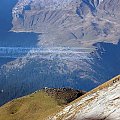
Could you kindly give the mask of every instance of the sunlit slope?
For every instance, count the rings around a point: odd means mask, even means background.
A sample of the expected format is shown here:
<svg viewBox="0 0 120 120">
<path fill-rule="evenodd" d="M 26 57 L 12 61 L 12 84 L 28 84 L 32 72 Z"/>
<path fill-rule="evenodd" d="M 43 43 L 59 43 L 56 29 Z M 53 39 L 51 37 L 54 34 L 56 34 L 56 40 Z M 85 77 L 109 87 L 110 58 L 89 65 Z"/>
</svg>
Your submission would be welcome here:
<svg viewBox="0 0 120 120">
<path fill-rule="evenodd" d="M 52 115 L 57 112 L 63 107 L 72 101 L 76 99 L 87 92 L 80 90 L 76 90 L 69 88 L 47 88 L 47 87 L 30 95 L 20 98 L 14 100 L 10 102 L 5 105 L 3 105 L 0 109 L 0 120 L 42 120 L 46 118 L 48 116 Z"/>
<path fill-rule="evenodd" d="M 49 118 L 51 119 L 49 120 L 119 120 L 120 118 L 120 83 L 120 75 L 116 77 L 105 83 L 89 92 L 76 100 L 71 104 L 66 107 L 60 112 L 54 116 Z"/>
<path fill-rule="evenodd" d="M 45 93 L 43 92 L 38 92 L 34 94 L 31 94 L 31 95 L 18 99 L 14 100 L 5 105 L 0 108 L 0 120 L 39 120 L 37 119 L 42 120 L 47 117 L 47 116 L 52 114 L 56 112 L 61 108 L 60 104 L 58 105 L 57 101 L 53 98 L 52 98 Z"/>
<path fill-rule="evenodd" d="M 72 94 L 73 98 L 76 93 L 74 92 L 76 91 L 72 91 L 72 89 L 60 89 L 56 90 L 47 88 L 41 91 L 36 92 L 30 95 L 17 99 L 14 100 L 6 104 L 0 108 L 0 120 L 42 120 L 46 119 L 53 120 L 84 120 L 100 118 L 101 119 L 108 120 L 106 119 L 113 120 L 119 120 L 120 116 L 119 114 L 120 110 L 120 104 L 119 106 L 120 100 L 120 93 L 119 95 L 120 89 L 120 75 L 103 84 L 89 92 L 84 95 L 66 106 L 65 106 L 66 102 L 66 97 L 69 98 Z M 61 91 L 63 90 L 66 92 L 66 96 L 64 93 L 62 96 Z M 58 97 L 56 97 L 56 94 L 58 94 Z M 63 110 L 64 105 L 65 107 L 65 108 Z M 65 91 L 70 91 L 68 92 Z"/>
<path fill-rule="evenodd" d="M 119 21 L 120 15 L 118 11 L 120 10 L 119 5 L 120 7 L 120 1 L 110 0 L 57 0 L 46 0 L 48 1 L 42 0 L 21 0 L 23 1 L 18 1 L 18 2 L 12 10 L 13 20 L 12 19 L 13 26 L 12 30 L 14 31 L 21 32 L 31 32 L 42 33 L 38 39 L 38 45 L 46 47 L 45 46 L 49 47 L 51 46 L 55 47 L 57 46 L 78 47 L 82 47 L 91 46 L 95 43 L 100 42 L 117 43 L 119 40 L 120 36 Z"/>
<path fill-rule="evenodd" d="M 12 34 L 6 35 L 7 40 L 1 39 L 0 47 L 8 46 L 14 47 L 13 52 L 15 51 L 12 55 L 4 54 L 4 57 L 20 57 L 27 53 L 21 54 L 16 54 L 16 51 L 15 47 L 20 47 L 24 49 L 24 47 L 35 47 L 36 45 L 44 48 L 49 47 L 53 48 L 57 47 L 58 49 L 57 54 L 50 49 L 47 54 L 36 54 L 33 49 L 26 55 L 22 58 L 19 58 L 1 66 L 0 73 L 0 87 L 3 92 L 0 95 L 0 106 L 7 102 L 15 98 L 23 96 L 47 86 L 48 87 L 62 87 L 67 86 L 79 89 L 90 90 L 101 84 L 107 80 L 120 73 L 119 67 L 120 65 L 120 55 L 118 51 L 120 51 L 120 43 L 116 44 L 107 44 L 109 42 L 117 43 L 120 37 L 119 31 L 119 13 L 119 9 L 120 1 L 116 2 L 113 0 L 73 0 L 24 0 L 20 0 L 14 7 L 11 11 L 13 16 L 13 21 L 12 19 L 13 26 L 12 30 L 18 32 L 25 31 L 23 32 L 29 31 L 39 33 L 39 37 L 35 37 L 36 39 L 27 33 L 29 35 L 27 36 L 21 33 L 16 34 L 22 34 L 21 38 L 17 35 Z M 96 43 L 94 47 L 98 49 L 92 50 L 83 52 L 80 49 L 84 47 L 91 48 L 94 43 Z M 64 47 L 70 49 L 71 53 L 65 52 L 61 54 L 60 49 Z M 8 9 L 8 5 L 7 7 L 1 6 L 4 8 Z M 41 1 L 46 2 L 42 5 Z M 77 52 L 71 49 L 75 48 Z M 106 43 L 97 43 L 100 42 L 104 42 L 108 42 Z M 13 38 L 8 37 L 10 36 L 14 36 Z M 7 50 L 8 50 L 8 48 L 4 48 Z M 91 54 L 86 54 L 88 52 Z"/>
</svg>

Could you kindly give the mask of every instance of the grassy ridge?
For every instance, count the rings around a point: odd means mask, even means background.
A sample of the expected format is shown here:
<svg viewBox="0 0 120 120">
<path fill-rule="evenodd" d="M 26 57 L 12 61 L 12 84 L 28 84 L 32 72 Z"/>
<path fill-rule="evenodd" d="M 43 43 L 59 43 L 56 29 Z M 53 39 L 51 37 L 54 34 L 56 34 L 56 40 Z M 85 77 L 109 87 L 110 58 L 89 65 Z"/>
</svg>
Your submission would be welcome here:
<svg viewBox="0 0 120 120">
<path fill-rule="evenodd" d="M 80 96 L 86 93 L 85 91 L 80 90 L 76 90 L 69 88 L 45 88 L 30 95 L 20 98 L 14 100 L 6 104 L 1 107 L 0 108 L 0 120 L 43 120 L 48 117 L 52 115 L 60 110 L 67 104 L 76 99 Z"/>
<path fill-rule="evenodd" d="M 45 120 L 43 119 L 54 113 L 59 111 L 61 107 L 60 104 L 58 105 L 57 101 L 53 98 L 49 96 L 45 93 L 41 91 L 36 93 L 25 97 L 14 100 L 8 103 L 0 108 L 0 120 Z"/>
<path fill-rule="evenodd" d="M 1 107 L 0 108 L 0 120 L 43 120 L 49 116 L 50 116 L 58 112 L 63 108 L 66 103 L 66 97 L 69 98 L 69 96 L 73 94 L 74 97 L 74 92 L 71 94 L 70 95 L 71 91 L 66 93 L 65 96 L 62 92 L 61 94 L 61 89 L 56 92 L 51 89 L 49 89 L 48 93 L 44 92 L 43 90 L 27 96 L 17 99 L 14 100 L 8 103 Z M 82 96 L 76 100 L 69 104 L 73 104 L 75 103 L 88 95 L 90 95 L 100 90 L 108 87 L 113 85 L 116 82 L 120 80 L 120 75 L 118 75 L 118 76 L 103 84 L 89 92 Z M 52 96 L 48 95 L 49 93 L 52 94 L 55 92 L 57 95 L 59 92 L 59 96 L 57 97 Z M 60 97 L 63 96 L 65 97 Z M 91 102 L 91 99 L 90 100 Z"/>
</svg>

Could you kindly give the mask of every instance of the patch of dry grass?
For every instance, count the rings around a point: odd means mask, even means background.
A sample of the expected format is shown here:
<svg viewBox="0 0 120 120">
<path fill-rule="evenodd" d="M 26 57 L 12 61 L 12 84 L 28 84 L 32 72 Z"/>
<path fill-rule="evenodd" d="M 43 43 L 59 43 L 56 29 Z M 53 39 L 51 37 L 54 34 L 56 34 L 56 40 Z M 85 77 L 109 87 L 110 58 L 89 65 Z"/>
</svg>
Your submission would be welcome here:
<svg viewBox="0 0 120 120">
<path fill-rule="evenodd" d="M 34 94 L 32 94 L 28 96 L 17 99 L 10 102 L 0 108 L 0 120 L 43 120 L 50 115 L 54 113 L 59 111 L 62 108 L 54 98 L 52 98 L 45 93 L 41 91 L 39 92 L 38 92 Z"/>
<path fill-rule="evenodd" d="M 48 117 L 52 115 L 57 113 L 58 112 L 63 109 L 63 103 L 65 102 L 63 98 L 62 102 L 60 98 L 60 102 L 57 98 L 56 100 L 55 98 L 50 96 L 46 93 L 42 91 L 40 91 L 30 95 L 17 99 L 16 99 L 8 103 L 1 107 L 0 108 L 0 120 L 43 120 Z M 71 103 L 69 104 L 73 104 L 79 101 L 83 98 L 87 96 L 97 92 L 98 91 L 113 85 L 115 83 L 120 80 L 120 75 L 118 75 L 118 76 L 103 84 L 89 92 L 79 98 Z M 85 106 L 86 104 L 86 103 L 82 105 L 77 108 L 79 109 Z M 93 98 L 92 98 L 87 101 L 87 104 L 93 100 Z M 66 115 L 63 115 L 60 119 L 61 119 Z M 73 116 L 71 117 L 74 117 L 74 113 Z"/>
</svg>

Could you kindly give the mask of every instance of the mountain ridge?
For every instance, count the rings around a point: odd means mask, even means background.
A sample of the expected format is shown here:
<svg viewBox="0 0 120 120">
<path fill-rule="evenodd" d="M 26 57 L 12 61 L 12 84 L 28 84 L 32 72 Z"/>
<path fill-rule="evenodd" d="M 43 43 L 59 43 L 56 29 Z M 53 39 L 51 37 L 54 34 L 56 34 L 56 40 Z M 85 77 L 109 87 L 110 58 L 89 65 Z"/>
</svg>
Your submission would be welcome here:
<svg viewBox="0 0 120 120">
<path fill-rule="evenodd" d="M 37 54 L 32 48 L 25 56 L 21 56 L 9 62 L 2 65 L 0 69 L 0 91 L 5 91 L 0 94 L 0 106 L 7 102 L 15 98 L 23 96 L 47 86 L 48 87 L 53 87 L 57 88 L 66 86 L 78 89 L 90 90 L 106 81 L 110 78 L 118 74 L 119 74 L 120 56 L 118 51 L 120 50 L 120 42 L 117 42 L 120 40 L 119 17 L 119 13 L 115 11 L 119 11 L 119 3 L 120 1 L 114 2 L 114 0 L 106 0 L 99 2 L 99 5 L 97 0 L 80 0 L 82 1 L 75 0 L 73 6 L 68 5 L 66 9 L 62 9 L 66 6 L 60 5 L 63 7 L 56 8 L 59 4 L 58 2 L 56 7 L 52 1 L 52 7 L 55 7 L 55 9 L 41 7 L 40 0 L 31 0 L 34 1 L 30 3 L 30 0 L 19 0 L 13 9 L 13 18 L 12 20 L 13 26 L 12 30 L 19 33 L 22 32 L 38 32 L 37 37 L 32 38 L 29 33 L 27 37 L 25 34 L 25 39 L 18 36 L 14 38 L 17 39 L 13 41 L 11 37 L 10 40 L 5 41 L 2 45 L 6 46 L 9 44 L 10 47 L 16 47 L 22 46 L 22 48 L 26 47 L 40 47 L 47 48 L 49 52 Z M 59 52 L 64 48 L 70 49 L 68 51 L 64 51 L 63 50 L 64 54 Z M 56 52 L 51 52 L 51 48 L 57 48 Z M 95 11 L 91 11 L 90 6 L 95 7 Z M 90 50 L 81 50 L 81 48 L 90 48 Z M 48 6 L 50 6 L 50 0 L 48 1 L 46 0 Z M 3 43 L 4 36 L 1 42 Z M 16 50 L 15 53 L 20 52 Z M 29 39 L 31 37 L 32 41 Z M 8 9 L 9 7 L 5 8 Z"/>
<path fill-rule="evenodd" d="M 19 1 L 16 5 L 13 10 L 13 31 L 30 31 L 40 33 L 44 33 L 38 38 L 39 42 L 38 45 L 41 46 L 71 46 L 78 46 L 80 47 L 85 45 L 90 46 L 99 41 L 110 42 L 118 42 L 119 37 L 119 31 L 120 31 L 118 27 L 119 25 L 119 18 L 115 16 L 119 16 L 119 14 L 115 11 L 120 8 L 118 8 L 114 7 L 118 5 L 113 1 L 111 2 L 115 5 L 110 6 L 113 8 L 109 8 L 109 3 L 111 4 L 110 0 L 107 2 L 106 0 L 102 1 L 96 0 L 95 1 L 91 0 L 84 0 L 78 1 L 80 0 L 72 1 L 70 0 L 66 1 L 66 3 L 68 7 L 67 8 L 64 6 L 64 2 L 60 4 L 60 8 L 58 7 L 59 9 L 55 8 L 56 9 L 49 8 L 51 4 L 54 8 L 57 3 L 47 1 L 44 6 L 46 6 L 42 8 L 41 7 L 41 1 L 31 1 L 22 0 L 24 1 Z M 25 7 L 27 5 L 31 8 L 26 10 Z M 36 7 L 36 2 L 38 7 L 34 11 L 34 7 Z M 68 40 L 74 41 L 69 43 Z M 89 41 L 89 44 L 87 45 L 87 41 Z M 45 8 L 48 5 L 47 9 Z M 118 0 L 118 4 L 120 3 Z M 72 6 L 70 5 L 68 4 L 72 4 Z M 110 10 L 113 9 L 113 11 Z M 59 7 L 59 2 L 58 5 Z M 66 8 L 65 10 L 63 9 Z M 85 44 L 84 42 L 85 39 Z"/>
<path fill-rule="evenodd" d="M 120 117 L 119 113 L 120 111 L 120 104 L 119 106 L 120 98 L 119 92 L 120 90 L 120 74 L 107 82 L 90 91 L 85 94 L 83 90 L 83 95 L 70 103 L 68 99 L 68 106 L 65 101 L 66 101 L 66 97 L 64 96 L 68 96 L 68 98 L 72 95 L 76 94 L 77 95 L 79 91 L 81 94 L 81 91 L 75 90 L 68 88 L 62 88 L 58 89 L 52 88 L 44 88 L 43 90 L 37 91 L 32 94 L 13 100 L 10 102 L 0 107 L 0 120 L 27 120 L 54 120 L 104 120 L 118 120 Z M 62 94 L 58 94 L 58 92 L 62 92 Z M 56 98 L 58 99 L 56 101 L 55 97 Z"/>
<path fill-rule="evenodd" d="M 119 106 L 120 98 L 119 92 L 120 90 L 120 75 L 117 76 L 105 83 L 92 90 L 79 98 L 69 105 L 63 109 L 64 110 L 60 112 L 53 117 L 50 117 L 49 120 L 70 120 L 68 119 L 75 120 L 86 120 L 90 119 L 94 120 L 98 119 L 103 120 L 118 120 L 120 117 L 119 113 L 120 111 L 120 104 Z"/>
<path fill-rule="evenodd" d="M 37 91 L 29 95 L 19 98 L 13 100 L 0 107 L 0 120 L 35 120 L 42 120 L 46 118 L 50 115 L 56 113 L 54 112 L 58 111 L 66 105 L 80 96 L 86 93 L 85 91 L 80 90 L 76 90 L 69 88 L 44 88 L 44 89 Z"/>
</svg>

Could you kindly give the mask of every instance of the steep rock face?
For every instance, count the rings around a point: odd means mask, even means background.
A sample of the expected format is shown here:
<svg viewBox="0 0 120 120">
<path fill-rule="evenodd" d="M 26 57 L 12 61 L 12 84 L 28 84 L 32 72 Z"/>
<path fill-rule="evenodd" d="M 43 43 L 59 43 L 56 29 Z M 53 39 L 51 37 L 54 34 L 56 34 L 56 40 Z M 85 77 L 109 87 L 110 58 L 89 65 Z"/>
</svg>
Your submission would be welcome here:
<svg viewBox="0 0 120 120">
<path fill-rule="evenodd" d="M 69 14 L 73 14 L 68 12 L 73 11 L 72 9 L 74 9 L 76 2 L 77 1 L 67 0 L 60 1 L 52 0 L 47 1 L 43 0 L 31 0 L 33 1 L 26 0 L 22 0 L 24 1 L 19 1 L 18 3 L 13 10 L 13 26 L 15 23 L 18 24 L 18 25 L 14 27 L 19 27 L 20 24 L 21 28 L 21 29 L 26 30 L 31 30 L 39 32 L 45 32 L 49 31 L 45 29 L 48 29 L 50 26 L 50 29 L 55 28 L 58 23 L 61 24 L 62 20 L 63 20 L 67 19 L 67 16 L 64 15 Z M 23 23 L 27 23 L 26 25 Z M 27 22 L 28 20 L 28 24 Z M 18 28 L 14 28 L 16 29 Z M 62 16 L 62 19 L 61 18 Z M 19 22 L 20 21 L 22 22 Z M 64 21 L 63 22 L 64 24 Z M 19 28 L 18 29 L 19 31 Z"/>
<path fill-rule="evenodd" d="M 120 76 L 117 76 L 110 81 L 106 83 L 91 91 L 85 95 L 65 108 L 59 113 L 55 116 L 54 117 L 50 117 L 49 120 L 58 120 L 56 119 L 65 120 L 119 120 L 120 118 L 120 99 L 120 93 L 119 95 L 120 89 Z"/>
</svg>

